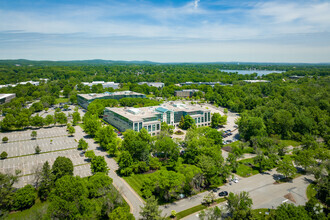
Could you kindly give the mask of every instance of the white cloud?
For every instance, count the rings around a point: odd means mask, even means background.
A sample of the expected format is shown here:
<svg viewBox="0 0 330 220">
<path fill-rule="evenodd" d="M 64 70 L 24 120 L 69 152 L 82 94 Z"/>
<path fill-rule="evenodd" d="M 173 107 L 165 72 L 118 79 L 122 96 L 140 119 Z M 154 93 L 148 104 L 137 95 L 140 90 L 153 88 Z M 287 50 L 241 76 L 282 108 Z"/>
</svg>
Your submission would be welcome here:
<svg viewBox="0 0 330 220">
<path fill-rule="evenodd" d="M 197 9 L 199 5 L 200 0 L 195 0 L 194 3 L 194 8 Z"/>
</svg>

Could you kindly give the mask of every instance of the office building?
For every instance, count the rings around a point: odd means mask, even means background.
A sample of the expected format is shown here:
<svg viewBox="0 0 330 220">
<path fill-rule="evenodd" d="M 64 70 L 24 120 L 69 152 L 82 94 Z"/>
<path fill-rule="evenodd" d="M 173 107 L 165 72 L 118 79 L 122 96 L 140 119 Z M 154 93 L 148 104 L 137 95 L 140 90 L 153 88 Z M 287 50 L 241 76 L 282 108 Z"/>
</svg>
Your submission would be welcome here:
<svg viewBox="0 0 330 220">
<path fill-rule="evenodd" d="M 204 126 L 209 126 L 211 122 L 211 114 L 210 110 L 202 108 L 198 105 L 192 105 L 188 104 L 176 103 L 170 102 L 172 103 L 166 103 L 159 106 L 150 107 L 134 108 L 111 108 L 107 107 L 104 111 L 104 117 L 103 119 L 112 125 L 117 128 L 122 132 L 128 129 L 139 131 L 144 128 L 152 135 L 156 135 L 160 133 L 161 122 L 165 122 L 170 125 L 178 127 L 180 121 L 182 116 L 190 115 L 195 121 L 197 127 Z"/>
<path fill-rule="evenodd" d="M 16 97 L 16 94 L 12 93 L 14 94 L 0 94 L 0 104 L 2 104 L 10 102 L 12 99 Z"/>
<path fill-rule="evenodd" d="M 193 89 L 183 89 L 185 90 L 181 90 L 175 91 L 175 96 L 185 98 L 192 97 L 194 93 L 198 92 L 201 90 Z M 202 92 L 203 94 L 205 93 L 203 92 Z"/>
<path fill-rule="evenodd" d="M 118 89 L 119 87 L 119 83 L 111 82 L 98 81 L 94 81 L 90 83 L 88 82 L 82 82 L 83 85 L 91 87 L 94 85 L 98 85 L 101 84 L 103 88 L 110 88 L 110 87 L 114 89 Z"/>
<path fill-rule="evenodd" d="M 100 93 L 80 94 L 77 95 L 77 100 L 79 105 L 84 108 L 87 109 L 88 105 L 93 101 L 97 99 L 116 99 L 118 100 L 124 98 L 145 98 L 147 97 L 143 94 L 130 91 L 120 91 L 111 93 L 110 92 Z"/>
<path fill-rule="evenodd" d="M 148 84 L 147 85 L 149 86 L 159 88 L 163 88 L 164 87 L 164 83 L 158 82 L 139 82 L 138 85 Z"/>
</svg>

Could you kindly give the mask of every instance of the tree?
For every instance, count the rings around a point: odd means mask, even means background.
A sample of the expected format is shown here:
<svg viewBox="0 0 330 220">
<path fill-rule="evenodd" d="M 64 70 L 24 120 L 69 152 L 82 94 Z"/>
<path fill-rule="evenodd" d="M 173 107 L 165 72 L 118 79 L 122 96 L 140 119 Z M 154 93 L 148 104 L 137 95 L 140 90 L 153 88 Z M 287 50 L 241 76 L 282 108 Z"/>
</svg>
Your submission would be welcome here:
<svg viewBox="0 0 330 220">
<path fill-rule="evenodd" d="M 76 111 L 72 113 L 73 122 L 72 123 L 74 126 L 79 122 L 81 121 L 81 117 L 79 112 L 77 111 Z"/>
<path fill-rule="evenodd" d="M 57 157 L 52 167 L 52 172 L 54 175 L 55 181 L 64 176 L 67 175 L 73 176 L 73 170 L 74 170 L 72 161 L 68 158 L 60 156 L 58 157 Z"/>
<path fill-rule="evenodd" d="M 120 173 L 124 175 L 130 175 L 132 173 L 132 169 L 131 167 L 133 163 L 133 159 L 131 155 L 128 151 L 122 151 L 120 155 L 119 156 L 118 164 L 120 168 Z"/>
<path fill-rule="evenodd" d="M 89 150 L 85 152 L 85 156 L 90 159 L 93 159 L 95 156 L 95 154 L 93 150 Z"/>
<path fill-rule="evenodd" d="M 79 218 L 86 219 L 90 213 L 93 208 L 95 213 L 98 208 L 93 207 L 93 203 L 89 202 L 91 201 L 87 199 L 89 193 L 86 185 L 86 181 L 77 176 L 77 177 L 70 176 L 66 175 L 59 179 L 55 183 L 55 187 L 52 191 L 50 196 L 51 202 L 48 208 L 48 213 L 51 219 L 75 219 Z"/>
<path fill-rule="evenodd" d="M 143 220 L 162 220 L 166 218 L 161 216 L 162 211 L 160 210 L 158 206 L 157 201 L 154 196 L 152 196 L 148 198 L 147 199 L 144 207 L 140 207 L 141 209 L 140 213 L 141 217 L 140 219 Z"/>
<path fill-rule="evenodd" d="M 183 129 L 188 129 L 194 125 L 195 124 L 195 120 L 189 115 L 186 115 L 184 118 L 184 122 Z"/>
<path fill-rule="evenodd" d="M 304 208 L 303 206 L 296 206 L 293 204 L 283 203 L 276 209 L 275 214 L 275 218 L 273 218 L 277 220 L 288 219 L 294 219 L 309 220 L 311 219 L 308 214 L 308 213 Z"/>
<path fill-rule="evenodd" d="M 83 150 L 87 150 L 88 148 L 89 147 L 87 142 L 82 138 L 79 140 L 78 147 L 78 148 Z"/>
<path fill-rule="evenodd" d="M 206 194 L 203 198 L 202 204 L 206 204 L 208 206 L 212 204 L 215 200 L 215 196 L 213 192 L 209 192 L 211 193 Z"/>
<path fill-rule="evenodd" d="M 108 214 L 109 220 L 135 220 L 134 216 L 130 213 L 128 208 L 122 207 L 117 207 L 117 208 L 112 211 L 112 212 Z"/>
<path fill-rule="evenodd" d="M 83 121 L 84 125 L 84 130 L 89 134 L 93 136 L 94 136 L 97 131 L 98 131 L 101 126 L 101 123 L 99 119 L 96 115 L 88 116 L 86 114 Z"/>
<path fill-rule="evenodd" d="M 108 174 L 109 170 L 109 169 L 105 160 L 103 156 L 94 156 L 96 157 L 92 158 L 91 163 L 91 169 L 92 173 L 95 173 L 100 172 Z"/>
<path fill-rule="evenodd" d="M 141 129 L 141 130 L 142 131 L 138 132 L 131 130 L 127 130 L 124 134 L 124 139 L 122 143 L 122 147 L 124 150 L 129 152 L 134 161 L 143 161 L 147 163 L 149 162 L 150 148 L 151 148 L 149 143 L 150 139 L 150 135 L 145 133 L 145 129 Z"/>
<path fill-rule="evenodd" d="M 16 124 L 16 120 L 14 116 L 12 115 L 14 114 L 8 113 L 10 114 L 6 114 L 5 118 L 1 121 L 1 129 L 6 131 L 9 130 L 13 129 L 14 128 Z"/>
<path fill-rule="evenodd" d="M 68 126 L 67 129 L 70 136 L 73 136 L 75 132 L 75 128 L 72 126 Z"/>
<path fill-rule="evenodd" d="M 112 187 L 112 183 L 113 181 L 108 175 L 103 172 L 98 172 L 88 178 L 88 185 L 87 185 L 89 192 L 89 197 L 94 198 L 98 198 L 105 195 Z"/>
<path fill-rule="evenodd" d="M 292 162 L 290 158 L 286 157 L 284 157 L 284 159 L 279 162 L 278 167 L 276 171 L 284 175 L 285 178 L 288 178 L 294 175 L 296 172 L 297 171 Z"/>
<path fill-rule="evenodd" d="M 169 125 L 165 122 L 162 122 L 161 125 L 161 131 L 167 132 L 170 136 L 171 135 L 173 134 L 174 126 L 173 125 Z"/>
<path fill-rule="evenodd" d="M 154 151 L 157 156 L 158 157 L 165 158 L 165 160 L 169 159 L 172 160 L 177 161 L 180 151 L 177 143 L 174 142 L 173 139 L 168 136 L 160 136 L 155 143 Z"/>
<path fill-rule="evenodd" d="M 42 111 L 44 107 L 43 106 L 41 102 L 36 102 L 32 104 L 33 109 L 37 112 L 38 112 Z"/>
<path fill-rule="evenodd" d="M 105 150 L 108 151 L 112 146 L 116 146 L 117 144 L 117 136 L 113 129 L 109 126 L 103 126 L 98 129 L 95 134 L 95 139 L 99 142 L 101 147 Z"/>
<path fill-rule="evenodd" d="M 266 127 L 264 123 L 262 118 L 256 117 L 252 117 L 246 116 L 242 114 L 242 116 L 238 122 L 239 130 L 240 135 L 247 141 L 251 139 L 252 136 L 266 136 Z"/>
<path fill-rule="evenodd" d="M 0 173 L 0 197 L 0 210 L 3 211 L 8 210 L 8 212 L 11 208 L 13 203 L 14 193 L 14 189 L 13 184 L 17 182 L 18 180 L 18 176 L 19 172 L 16 171 L 16 175 Z"/>
<path fill-rule="evenodd" d="M 44 118 L 40 116 L 38 115 L 40 114 L 35 115 L 37 116 L 31 117 L 31 121 L 30 123 L 31 125 L 36 127 L 40 127 L 44 126 Z"/>
<path fill-rule="evenodd" d="M 63 125 L 63 124 L 67 124 L 68 119 L 67 118 L 65 114 L 66 113 L 61 112 L 59 113 L 55 113 L 55 121 L 60 124 Z"/>
<path fill-rule="evenodd" d="M 36 139 L 37 135 L 37 131 L 32 131 L 31 133 L 31 137 L 32 139 Z"/>
<path fill-rule="evenodd" d="M 307 167 L 311 167 L 312 165 L 316 164 L 316 162 L 314 158 L 314 154 L 310 149 L 307 149 L 303 150 L 298 150 L 293 153 L 295 153 L 294 158 L 295 164 L 301 166 L 305 169 L 306 172 L 307 168 Z"/>
<path fill-rule="evenodd" d="M 41 150 L 38 144 L 35 148 L 35 152 L 36 154 L 40 154 Z"/>
<path fill-rule="evenodd" d="M 217 127 L 225 125 L 227 121 L 227 117 L 226 115 L 222 116 L 221 117 L 220 113 L 215 113 L 212 115 L 211 122 L 211 127 L 213 128 L 217 128 Z"/>
<path fill-rule="evenodd" d="M 182 129 L 184 129 L 184 123 L 185 125 L 184 120 L 184 116 L 181 116 L 181 118 L 178 126 Z"/>
<path fill-rule="evenodd" d="M 230 192 L 228 197 L 227 198 L 227 208 L 229 212 L 230 212 L 234 219 L 243 219 L 247 218 L 247 216 L 251 215 L 250 212 L 252 204 L 252 200 L 249 196 L 248 192 L 243 191 L 238 194 L 233 194 L 235 193 Z"/>
<path fill-rule="evenodd" d="M 0 154 L 0 157 L 2 160 L 7 158 L 8 157 L 8 153 L 4 151 Z"/>
<path fill-rule="evenodd" d="M 47 115 L 45 118 L 45 125 L 50 125 L 54 123 L 54 117 L 51 115 Z"/>
<path fill-rule="evenodd" d="M 22 188 L 18 189 L 15 193 L 13 201 L 13 208 L 16 210 L 21 210 L 29 208 L 35 203 L 35 198 L 36 200 L 37 195 L 36 191 L 32 185 L 28 184 Z"/>
<path fill-rule="evenodd" d="M 238 159 L 236 154 L 230 153 L 229 154 L 227 160 L 227 162 L 229 162 L 231 168 L 234 173 L 236 173 L 237 169 L 239 164 L 237 160 Z"/>
<path fill-rule="evenodd" d="M 222 215 L 222 212 L 220 208 L 216 206 L 213 208 L 209 208 L 205 210 L 202 210 L 199 214 L 199 219 L 202 220 L 220 220 Z"/>
<path fill-rule="evenodd" d="M 50 192 L 53 185 L 53 181 L 54 177 L 53 175 L 49 164 L 47 160 L 43 165 L 41 173 L 41 177 L 39 186 L 38 190 L 38 194 L 41 200 L 45 201 L 47 198 Z"/>
<path fill-rule="evenodd" d="M 2 141 L 5 143 L 7 143 L 9 139 L 8 140 L 8 136 L 7 138 L 6 136 L 2 138 Z"/>
</svg>

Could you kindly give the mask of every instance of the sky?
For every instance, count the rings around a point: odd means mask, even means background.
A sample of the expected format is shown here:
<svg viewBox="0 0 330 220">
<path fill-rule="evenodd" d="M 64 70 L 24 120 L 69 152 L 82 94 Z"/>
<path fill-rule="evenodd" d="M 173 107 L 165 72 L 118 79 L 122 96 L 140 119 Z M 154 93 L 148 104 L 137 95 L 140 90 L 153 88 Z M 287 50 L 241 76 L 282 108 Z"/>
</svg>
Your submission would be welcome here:
<svg viewBox="0 0 330 220">
<path fill-rule="evenodd" d="M 85 60 L 90 59 L 155 61 L 156 62 L 281 62 L 294 63 L 298 62 L 311 63 L 330 62 L 330 0 L 266 0 L 262 1 L 250 0 L 170 0 L 166 1 L 156 0 L 96 0 L 0 0 L 0 59 L 62 60 Z"/>
</svg>

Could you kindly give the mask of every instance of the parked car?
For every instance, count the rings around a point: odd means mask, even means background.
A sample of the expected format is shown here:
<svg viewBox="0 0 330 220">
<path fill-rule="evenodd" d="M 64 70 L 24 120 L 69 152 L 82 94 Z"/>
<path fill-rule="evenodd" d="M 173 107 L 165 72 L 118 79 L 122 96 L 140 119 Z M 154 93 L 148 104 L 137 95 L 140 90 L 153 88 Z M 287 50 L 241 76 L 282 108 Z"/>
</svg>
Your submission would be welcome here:
<svg viewBox="0 0 330 220">
<path fill-rule="evenodd" d="M 233 181 L 231 182 L 238 183 L 238 179 L 236 178 L 235 178 L 231 180 Z"/>
<path fill-rule="evenodd" d="M 227 196 L 228 194 L 228 192 L 226 191 L 222 191 L 219 193 L 219 196 L 223 197 L 221 196 Z"/>
</svg>

